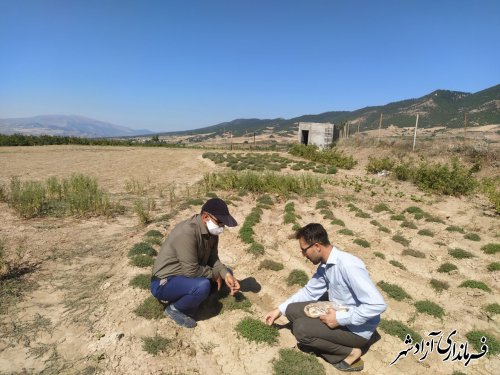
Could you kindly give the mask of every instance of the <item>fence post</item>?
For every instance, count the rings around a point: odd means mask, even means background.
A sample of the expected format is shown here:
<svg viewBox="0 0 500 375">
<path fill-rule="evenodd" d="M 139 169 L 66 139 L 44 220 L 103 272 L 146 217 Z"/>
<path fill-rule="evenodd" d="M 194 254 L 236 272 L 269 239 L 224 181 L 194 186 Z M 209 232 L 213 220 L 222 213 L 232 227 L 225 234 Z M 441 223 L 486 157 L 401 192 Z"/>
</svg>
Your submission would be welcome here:
<svg viewBox="0 0 500 375">
<path fill-rule="evenodd" d="M 415 147 L 417 131 L 419 116 L 418 112 L 417 114 L 415 128 L 414 132 L 413 149 L 412 151 L 414 152 L 415 151 Z"/>
</svg>

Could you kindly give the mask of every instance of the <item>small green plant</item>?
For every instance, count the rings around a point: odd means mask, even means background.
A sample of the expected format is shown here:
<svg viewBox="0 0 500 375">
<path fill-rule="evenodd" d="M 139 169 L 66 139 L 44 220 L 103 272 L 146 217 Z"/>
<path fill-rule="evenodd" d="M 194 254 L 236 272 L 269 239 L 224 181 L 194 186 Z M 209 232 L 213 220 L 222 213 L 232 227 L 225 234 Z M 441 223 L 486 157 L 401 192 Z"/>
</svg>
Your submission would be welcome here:
<svg viewBox="0 0 500 375">
<path fill-rule="evenodd" d="M 258 204 L 259 203 L 268 206 L 272 206 L 274 203 L 273 199 L 269 196 L 269 195 L 265 194 L 261 196 L 257 199 Z"/>
<path fill-rule="evenodd" d="M 307 274 L 303 271 L 301 270 L 296 269 L 292 270 L 287 279 L 287 285 L 290 286 L 295 285 L 304 286 L 308 282 L 309 278 Z"/>
<path fill-rule="evenodd" d="M 367 172 L 370 173 L 375 174 L 384 170 L 387 171 L 391 171 L 394 166 L 395 162 L 391 159 L 387 157 L 383 158 L 377 158 L 369 156 L 369 161 L 366 167 Z"/>
<path fill-rule="evenodd" d="M 323 209 L 328 209 L 330 205 L 331 204 L 327 201 L 323 199 L 324 200 L 319 200 L 316 204 L 315 208 L 318 210 Z"/>
<path fill-rule="evenodd" d="M 412 222 L 405 220 L 401 223 L 401 225 L 400 226 L 404 228 L 414 229 L 418 229 L 416 225 Z"/>
<path fill-rule="evenodd" d="M 397 285 L 384 282 L 385 281 L 381 281 L 376 284 L 388 295 L 388 296 L 399 301 L 401 301 L 407 298 L 411 300 L 411 296 L 404 291 L 404 289 Z"/>
<path fill-rule="evenodd" d="M 447 282 L 438 280 L 436 279 L 431 279 L 430 282 L 431 287 L 438 292 L 443 292 L 441 291 L 446 290 L 449 288 L 449 284 Z"/>
<path fill-rule="evenodd" d="M 243 310 L 249 312 L 252 305 L 251 301 L 245 296 L 240 292 L 239 292 L 233 296 L 229 295 L 229 294 L 221 299 L 220 300 L 223 306 L 223 310 L 227 311 L 238 310 Z"/>
<path fill-rule="evenodd" d="M 480 241 L 481 239 L 479 235 L 475 233 L 468 233 L 464 235 L 464 238 L 473 241 Z"/>
<path fill-rule="evenodd" d="M 356 212 L 355 216 L 357 217 L 364 218 L 369 218 L 371 217 L 370 214 L 367 213 L 363 211 L 360 211 Z"/>
<path fill-rule="evenodd" d="M 483 344 L 484 343 L 482 339 L 484 337 L 488 346 L 488 351 L 487 356 L 494 356 L 500 353 L 500 343 L 491 333 L 483 331 L 469 331 L 466 335 L 468 341 L 473 347 L 477 352 L 480 352 Z"/>
<path fill-rule="evenodd" d="M 286 348 L 279 350 L 279 358 L 272 361 L 273 367 L 273 375 L 325 375 L 325 369 L 315 356 L 298 351 L 294 349 Z"/>
<path fill-rule="evenodd" d="M 344 221 L 343 221 L 339 219 L 335 219 L 331 221 L 331 223 L 332 225 L 345 226 L 345 225 Z"/>
<path fill-rule="evenodd" d="M 130 282 L 129 283 L 130 286 L 137 288 L 148 290 L 150 289 L 151 281 L 151 275 L 149 274 L 140 274 L 135 276 L 134 276 Z"/>
<path fill-rule="evenodd" d="M 415 257 L 416 258 L 424 258 L 426 257 L 425 253 L 422 252 L 417 250 L 411 249 L 405 249 L 402 251 L 402 255 Z"/>
<path fill-rule="evenodd" d="M 418 301 L 414 304 L 416 308 L 419 313 L 425 313 L 429 315 L 433 316 L 437 318 L 442 319 L 443 315 L 444 315 L 444 311 L 440 306 L 435 303 L 428 300 L 424 300 L 422 301 Z"/>
<path fill-rule="evenodd" d="M 352 241 L 362 247 L 367 248 L 371 246 L 369 242 L 367 240 L 359 238 L 356 238 L 356 239 Z"/>
<path fill-rule="evenodd" d="M 406 247 L 407 246 L 409 246 L 410 242 L 410 241 L 403 236 L 399 234 L 397 234 L 392 237 L 392 239 L 393 241 L 401 244 Z"/>
<path fill-rule="evenodd" d="M 259 269 L 266 269 L 275 271 L 279 271 L 283 269 L 284 268 L 283 264 L 269 259 L 267 259 L 260 262 Z"/>
<path fill-rule="evenodd" d="M 457 259 L 464 259 L 473 258 L 474 256 L 473 254 L 468 251 L 458 248 L 454 248 L 456 249 L 451 249 L 448 251 L 449 255 Z"/>
<path fill-rule="evenodd" d="M 152 218 L 152 211 L 156 208 L 156 204 L 153 198 L 149 198 L 145 200 L 137 199 L 134 203 L 134 211 L 137 215 L 141 225 L 146 225 L 151 222 Z"/>
<path fill-rule="evenodd" d="M 442 264 L 441 264 L 437 271 L 441 273 L 448 273 L 454 270 L 457 270 L 458 268 L 457 266 L 451 263 L 447 262 Z"/>
<path fill-rule="evenodd" d="M 173 340 L 157 335 L 155 336 L 142 338 L 143 342 L 143 350 L 152 355 L 155 356 L 162 352 L 166 351 Z"/>
<path fill-rule="evenodd" d="M 136 244 L 135 244 L 129 252 L 128 255 L 130 257 L 138 255 L 143 254 L 151 256 L 155 256 L 157 255 L 157 251 L 153 248 L 152 249 L 151 245 L 145 242 L 141 242 Z"/>
<path fill-rule="evenodd" d="M 482 290 L 489 292 L 491 292 L 491 290 L 484 282 L 473 280 L 466 280 L 459 285 L 459 287 L 470 288 L 474 288 Z"/>
<path fill-rule="evenodd" d="M 398 261 L 394 260 L 389 261 L 390 264 L 394 266 L 403 270 L 407 270 L 407 269 L 403 264 Z"/>
<path fill-rule="evenodd" d="M 374 206 L 373 210 L 376 214 L 377 213 L 384 211 L 391 212 L 393 211 L 384 203 L 380 203 L 375 206 Z"/>
<path fill-rule="evenodd" d="M 446 230 L 450 232 L 458 232 L 464 234 L 465 232 L 465 230 L 461 227 L 453 225 L 447 227 Z"/>
<path fill-rule="evenodd" d="M 495 254 L 498 252 L 500 252 L 500 243 L 490 243 L 481 247 L 481 250 L 486 254 Z"/>
<path fill-rule="evenodd" d="M 394 215 L 391 215 L 390 219 L 394 221 L 403 221 L 405 220 L 405 216 L 402 214 L 398 214 Z"/>
<path fill-rule="evenodd" d="M 382 259 L 385 259 L 385 255 L 383 253 L 379 252 L 374 252 L 374 254 L 377 258 L 378 257 Z"/>
<path fill-rule="evenodd" d="M 248 252 L 254 255 L 255 256 L 259 256 L 264 254 L 265 252 L 264 246 L 261 244 L 257 242 L 253 242 L 248 249 Z"/>
<path fill-rule="evenodd" d="M 143 236 L 147 237 L 160 238 L 162 239 L 163 238 L 163 234 L 160 231 L 156 230 L 150 230 Z"/>
<path fill-rule="evenodd" d="M 491 272 L 498 271 L 500 270 L 500 262 L 494 262 L 492 263 L 491 263 L 487 266 L 487 270 Z"/>
<path fill-rule="evenodd" d="M 485 307 L 485 311 L 493 315 L 495 315 L 500 314 L 500 304 L 496 303 L 492 303 L 494 304 L 490 304 Z"/>
<path fill-rule="evenodd" d="M 273 326 L 269 326 L 259 320 L 250 317 L 246 317 L 238 323 L 235 329 L 237 333 L 249 341 L 261 343 L 273 344 L 277 342 L 279 333 L 277 328 Z"/>
<path fill-rule="evenodd" d="M 133 256 L 130 261 L 130 264 L 134 266 L 144 268 L 152 266 L 154 263 L 154 257 L 153 259 L 150 255 L 142 254 L 138 254 L 140 255 Z"/>
<path fill-rule="evenodd" d="M 353 236 L 354 234 L 355 233 L 351 230 L 346 228 L 342 229 L 341 229 L 337 231 L 337 233 L 345 235 Z"/>
<path fill-rule="evenodd" d="M 144 300 L 142 304 L 137 307 L 134 311 L 137 315 L 143 317 L 147 319 L 159 319 L 163 317 L 163 312 L 164 308 L 162 304 L 158 300 L 152 296 L 150 296 Z"/>
<path fill-rule="evenodd" d="M 417 234 L 424 236 L 433 237 L 434 237 L 434 233 L 431 230 L 427 229 L 422 229 L 417 232 Z"/>
<path fill-rule="evenodd" d="M 410 335 L 414 343 L 415 342 L 420 342 L 422 339 L 421 335 L 400 321 L 392 320 L 381 319 L 378 327 L 387 334 L 398 337 L 403 341 L 405 341 L 407 335 Z"/>
</svg>

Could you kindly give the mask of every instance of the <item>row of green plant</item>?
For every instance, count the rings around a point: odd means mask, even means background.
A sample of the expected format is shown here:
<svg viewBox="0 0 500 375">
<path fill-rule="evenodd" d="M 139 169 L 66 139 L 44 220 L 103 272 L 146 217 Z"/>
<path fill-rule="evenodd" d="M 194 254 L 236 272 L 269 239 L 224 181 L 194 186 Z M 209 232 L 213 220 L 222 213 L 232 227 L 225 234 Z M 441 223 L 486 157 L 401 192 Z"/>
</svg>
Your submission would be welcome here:
<svg viewBox="0 0 500 375">
<path fill-rule="evenodd" d="M 323 179 L 307 174 L 296 176 L 279 174 L 267 172 L 260 173 L 252 172 L 241 172 L 227 171 L 229 172 L 211 173 L 204 174 L 204 184 L 206 191 L 219 190 L 241 190 L 261 194 L 269 193 L 287 197 L 291 194 L 296 194 L 302 196 L 312 196 L 323 191 L 322 185 Z"/>
<path fill-rule="evenodd" d="M 263 255 L 265 250 L 263 245 L 256 241 L 254 237 L 255 233 L 253 228 L 256 224 L 260 222 L 263 211 L 261 207 L 254 207 L 245 220 L 239 231 L 240 239 L 245 243 L 250 245 L 247 251 L 257 256 Z"/>
<path fill-rule="evenodd" d="M 59 216 L 70 215 L 79 216 L 110 215 L 114 213 L 123 212 L 123 207 L 110 201 L 108 194 L 98 186 L 96 179 L 82 174 L 76 174 L 61 180 L 55 177 L 50 177 L 44 181 L 22 181 L 17 177 L 12 178 L 8 187 L 0 186 L 0 199 L 6 202 L 20 215 L 25 218 L 31 218 L 39 216 Z"/>
<path fill-rule="evenodd" d="M 296 156 L 309 160 L 321 163 L 338 168 L 345 169 L 352 169 L 357 163 L 352 156 L 345 155 L 340 151 L 334 148 L 324 149 L 326 150 L 320 150 L 314 145 L 310 145 L 294 144 L 289 150 L 289 154 Z"/>
<path fill-rule="evenodd" d="M 293 202 L 289 202 L 285 205 L 284 210 L 285 212 L 283 220 L 284 220 L 284 224 L 293 224 L 292 229 L 294 231 L 296 231 L 302 227 L 300 225 L 296 219 L 301 218 L 296 214 L 295 209 L 295 203 Z"/>
<path fill-rule="evenodd" d="M 411 181 L 423 190 L 439 194 L 458 196 L 472 193 L 479 185 L 478 181 L 473 176 L 474 169 L 467 168 L 459 163 L 458 159 L 453 159 L 450 164 L 432 163 L 425 161 L 416 162 L 410 161 L 402 161 L 398 162 L 394 161 L 389 158 L 378 158 L 370 157 L 366 169 L 370 173 L 377 173 L 383 170 L 392 171 L 394 175 L 398 180 Z"/>
</svg>

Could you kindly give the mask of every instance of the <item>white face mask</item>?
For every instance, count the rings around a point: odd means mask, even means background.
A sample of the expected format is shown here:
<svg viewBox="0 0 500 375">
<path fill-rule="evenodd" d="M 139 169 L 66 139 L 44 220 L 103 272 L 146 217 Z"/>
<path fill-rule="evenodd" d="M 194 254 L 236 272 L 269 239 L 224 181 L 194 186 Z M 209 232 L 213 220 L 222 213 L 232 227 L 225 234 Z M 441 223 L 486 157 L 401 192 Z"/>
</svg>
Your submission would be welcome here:
<svg viewBox="0 0 500 375">
<path fill-rule="evenodd" d="M 224 227 L 221 227 L 216 224 L 210 219 L 206 224 L 207 224 L 207 228 L 210 234 L 218 236 L 219 235 L 223 233 L 224 229 Z"/>
</svg>

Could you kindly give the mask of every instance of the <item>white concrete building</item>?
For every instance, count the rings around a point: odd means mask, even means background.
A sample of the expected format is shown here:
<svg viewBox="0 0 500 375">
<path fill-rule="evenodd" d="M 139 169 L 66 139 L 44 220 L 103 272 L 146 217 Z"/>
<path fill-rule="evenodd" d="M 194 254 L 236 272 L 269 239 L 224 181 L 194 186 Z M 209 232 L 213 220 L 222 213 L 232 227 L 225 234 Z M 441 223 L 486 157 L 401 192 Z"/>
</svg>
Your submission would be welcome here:
<svg viewBox="0 0 500 375">
<path fill-rule="evenodd" d="M 319 149 L 323 149 L 328 147 L 332 144 L 334 140 L 338 139 L 339 135 L 339 129 L 332 123 L 321 123 L 303 122 L 299 122 L 298 141 L 302 144 L 307 145 L 312 144 L 316 145 Z"/>
</svg>

